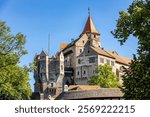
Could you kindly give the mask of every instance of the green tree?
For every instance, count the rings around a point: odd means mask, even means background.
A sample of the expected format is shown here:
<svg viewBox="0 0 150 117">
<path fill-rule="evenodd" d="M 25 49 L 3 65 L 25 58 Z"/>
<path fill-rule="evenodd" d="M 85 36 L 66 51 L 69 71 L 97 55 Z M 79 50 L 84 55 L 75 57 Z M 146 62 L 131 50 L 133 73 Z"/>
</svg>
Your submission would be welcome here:
<svg viewBox="0 0 150 117">
<path fill-rule="evenodd" d="M 99 85 L 100 87 L 107 88 L 112 88 L 119 87 L 120 85 L 119 78 L 117 78 L 117 77 L 112 71 L 112 67 L 110 65 L 106 64 L 104 65 L 99 65 L 98 69 L 96 70 L 96 74 L 91 77 L 89 81 L 90 84 L 93 85 Z"/>
<path fill-rule="evenodd" d="M 127 11 L 128 12 L 123 11 L 119 12 L 120 16 L 117 22 L 117 28 L 112 32 L 115 38 L 116 38 L 120 41 L 121 45 L 125 43 L 129 36 L 131 35 L 137 38 L 138 40 L 137 56 L 135 55 L 133 55 L 133 60 L 129 67 L 129 69 L 126 69 L 123 78 L 123 84 L 124 88 L 123 90 L 125 99 L 150 99 L 150 1 L 148 0 L 135 0 L 129 7 Z"/>
<path fill-rule="evenodd" d="M 0 21 L 0 99 L 30 99 L 31 94 L 31 90 L 29 82 L 29 76 L 28 72 L 32 69 L 25 67 L 27 66 L 21 67 L 18 65 L 20 61 L 20 57 L 28 53 L 27 52 L 25 49 L 24 45 L 26 41 L 26 39 L 24 35 L 20 33 L 19 33 L 15 35 L 11 34 L 11 32 L 10 28 L 6 26 L 5 22 Z"/>
</svg>

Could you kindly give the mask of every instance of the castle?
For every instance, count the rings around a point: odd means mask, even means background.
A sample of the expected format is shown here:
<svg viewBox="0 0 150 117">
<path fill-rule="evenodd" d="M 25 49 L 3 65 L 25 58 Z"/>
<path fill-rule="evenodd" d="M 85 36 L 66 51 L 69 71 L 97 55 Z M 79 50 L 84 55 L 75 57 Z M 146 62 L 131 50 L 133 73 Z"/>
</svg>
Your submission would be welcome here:
<svg viewBox="0 0 150 117">
<path fill-rule="evenodd" d="M 34 92 L 40 95 L 40 98 L 44 99 L 55 98 L 62 92 L 64 91 L 64 86 L 67 85 L 88 85 L 88 81 L 91 76 L 93 75 L 100 64 L 108 64 L 112 67 L 112 71 L 119 77 L 121 82 L 122 68 L 124 67 L 128 67 L 128 65 L 131 61 L 131 59 L 125 57 L 119 56 L 118 52 L 112 51 L 108 51 L 101 48 L 101 43 L 100 34 L 97 30 L 93 22 L 92 18 L 89 13 L 88 18 L 82 33 L 80 35 L 78 39 L 72 40 L 72 42 L 68 44 L 61 44 L 61 48 L 59 52 L 54 56 L 53 55 L 50 59 L 48 53 L 43 50 L 40 54 L 35 56 L 35 59 L 37 68 L 34 72 L 35 84 L 34 83 L 35 87 Z"/>
</svg>

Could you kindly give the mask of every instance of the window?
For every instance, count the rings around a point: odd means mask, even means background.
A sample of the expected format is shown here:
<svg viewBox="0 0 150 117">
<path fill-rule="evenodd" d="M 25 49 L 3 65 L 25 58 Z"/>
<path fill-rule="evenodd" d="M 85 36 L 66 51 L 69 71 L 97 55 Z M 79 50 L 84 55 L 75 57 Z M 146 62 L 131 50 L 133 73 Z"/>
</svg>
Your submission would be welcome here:
<svg viewBox="0 0 150 117">
<path fill-rule="evenodd" d="M 89 59 L 89 63 L 95 63 L 95 57 L 90 57 Z"/>
<path fill-rule="evenodd" d="M 82 53 L 82 49 L 80 49 L 80 53 Z"/>
<path fill-rule="evenodd" d="M 66 61 L 65 59 L 64 64 L 67 65 L 67 60 Z"/>
<path fill-rule="evenodd" d="M 107 64 L 110 65 L 110 60 L 107 60 Z"/>
<path fill-rule="evenodd" d="M 63 65 L 61 65 L 61 70 L 63 70 Z"/>
<path fill-rule="evenodd" d="M 51 83 L 51 87 L 53 87 L 53 83 Z"/>
<path fill-rule="evenodd" d="M 77 75 L 79 75 L 79 71 L 78 70 Z"/>
<path fill-rule="evenodd" d="M 70 63 L 70 67 L 71 65 L 71 63 L 72 59 L 70 57 L 70 62 L 69 60 Z"/>
<path fill-rule="evenodd" d="M 61 56 L 60 56 L 62 60 L 63 58 L 62 54 Z"/>
<path fill-rule="evenodd" d="M 116 69 L 116 73 L 117 77 L 121 77 L 119 75 L 119 69 Z"/>
<path fill-rule="evenodd" d="M 104 58 L 100 58 L 100 63 L 104 63 Z"/>
<path fill-rule="evenodd" d="M 88 50 L 88 53 L 90 53 L 90 50 Z"/>
<path fill-rule="evenodd" d="M 114 66 L 114 61 L 111 61 L 111 66 Z"/>
<path fill-rule="evenodd" d="M 90 45 L 90 41 L 89 40 L 88 45 Z"/>
<path fill-rule="evenodd" d="M 78 58 L 78 64 L 82 63 L 81 62 L 80 58 L 79 60 Z"/>
<path fill-rule="evenodd" d="M 44 59 L 45 59 L 45 56 L 42 56 L 39 58 Z"/>
<path fill-rule="evenodd" d="M 86 71 L 84 71 L 83 73 L 85 76 L 86 72 Z"/>
<path fill-rule="evenodd" d="M 84 41 L 82 41 L 83 43 L 84 45 Z"/>
</svg>

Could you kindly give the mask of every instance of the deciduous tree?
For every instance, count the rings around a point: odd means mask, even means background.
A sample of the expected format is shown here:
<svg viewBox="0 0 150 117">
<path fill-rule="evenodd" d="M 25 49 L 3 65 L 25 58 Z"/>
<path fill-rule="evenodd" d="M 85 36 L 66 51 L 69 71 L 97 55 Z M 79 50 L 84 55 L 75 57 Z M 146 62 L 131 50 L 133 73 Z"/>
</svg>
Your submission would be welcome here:
<svg viewBox="0 0 150 117">
<path fill-rule="evenodd" d="M 117 77 L 112 71 L 112 67 L 110 65 L 104 64 L 106 65 L 99 65 L 98 69 L 96 71 L 95 75 L 90 78 L 89 83 L 93 85 L 98 85 L 103 88 L 112 88 L 119 87 L 121 85 L 119 81 L 119 77 L 118 79 Z"/>
<path fill-rule="evenodd" d="M 126 69 L 123 78 L 124 82 L 123 83 L 124 88 L 123 90 L 125 99 L 150 99 L 150 1 L 148 0 L 135 0 L 129 7 L 127 11 L 128 12 L 123 11 L 119 12 L 120 16 L 117 22 L 117 28 L 112 32 L 115 38 L 118 38 L 121 44 L 121 45 L 125 43 L 129 36 L 131 35 L 137 38 L 138 40 L 138 44 L 137 53 L 138 54 L 133 56 L 133 60 L 129 67 L 129 69 Z"/>
<path fill-rule="evenodd" d="M 24 35 L 20 33 L 19 33 L 15 35 L 11 34 L 11 31 L 9 27 L 7 26 L 6 26 L 5 22 L 0 21 L 0 99 L 30 99 L 31 93 L 31 91 L 29 81 L 29 73 L 28 73 L 31 69 L 24 66 L 25 67 L 21 67 L 18 65 L 20 61 L 20 57 L 26 54 L 27 54 L 27 51 L 25 49 L 24 45 L 26 41 L 26 39 Z"/>
</svg>

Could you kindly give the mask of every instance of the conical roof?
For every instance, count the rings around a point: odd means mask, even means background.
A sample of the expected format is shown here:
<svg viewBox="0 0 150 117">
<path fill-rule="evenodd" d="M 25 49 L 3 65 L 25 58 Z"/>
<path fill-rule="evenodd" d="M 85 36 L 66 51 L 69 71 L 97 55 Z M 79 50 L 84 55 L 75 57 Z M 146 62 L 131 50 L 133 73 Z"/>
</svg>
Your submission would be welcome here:
<svg viewBox="0 0 150 117">
<path fill-rule="evenodd" d="M 82 34 L 87 33 L 94 33 L 99 34 L 99 32 L 97 31 L 95 26 L 90 15 L 89 15 L 86 23 L 83 31 Z"/>
<path fill-rule="evenodd" d="M 43 49 L 40 55 L 47 56 L 48 56 L 48 53 L 45 51 Z"/>
</svg>

